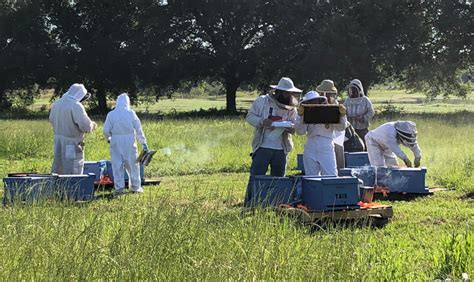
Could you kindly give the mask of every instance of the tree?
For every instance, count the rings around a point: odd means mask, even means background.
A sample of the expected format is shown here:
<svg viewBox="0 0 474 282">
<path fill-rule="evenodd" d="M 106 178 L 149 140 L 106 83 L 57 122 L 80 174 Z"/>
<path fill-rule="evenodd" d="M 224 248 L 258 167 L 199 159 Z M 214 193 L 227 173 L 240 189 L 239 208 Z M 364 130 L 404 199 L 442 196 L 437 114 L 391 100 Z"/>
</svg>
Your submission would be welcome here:
<svg viewBox="0 0 474 282">
<path fill-rule="evenodd" d="M 137 8 L 133 1 L 121 0 L 62 1 L 46 0 L 43 8 L 47 14 L 48 26 L 62 54 L 56 58 L 55 73 L 57 91 L 64 91 L 71 83 L 80 82 L 85 84 L 87 88 L 95 92 L 99 111 L 107 112 L 107 94 L 117 95 L 124 91 L 131 92 L 132 96 L 136 94 L 135 79 L 132 69 L 134 65 L 131 48 L 134 37 L 134 27 L 136 23 Z"/>
<path fill-rule="evenodd" d="M 191 77 L 195 79 L 210 77 L 217 77 L 225 86 L 227 112 L 232 113 L 236 112 L 236 92 L 241 83 L 254 79 L 259 69 L 266 59 L 259 57 L 260 52 L 267 47 L 263 42 L 268 35 L 274 33 L 276 28 L 280 25 L 282 19 L 277 12 L 280 7 L 271 1 L 247 0 L 233 0 L 229 1 L 209 0 L 185 0 L 171 2 L 166 9 L 170 12 L 168 26 L 173 32 L 168 34 L 168 42 L 176 46 L 176 52 L 166 57 L 174 62 L 176 66 L 181 66 L 181 70 L 187 72 L 180 77 Z M 153 61 L 160 61 L 167 66 L 166 59 L 158 58 L 163 54 L 155 54 L 159 56 L 148 56 Z M 175 74 L 182 74 L 180 70 Z M 152 13 L 147 18 L 152 18 Z"/>
<path fill-rule="evenodd" d="M 474 36 L 474 14 L 472 2 L 467 0 L 453 1 L 447 1 L 437 0 L 435 1 L 424 1 L 425 19 L 424 24 L 429 30 L 429 40 L 421 43 L 419 49 L 420 59 L 413 61 L 405 69 L 404 76 L 404 80 L 409 88 L 426 92 L 429 96 L 434 97 L 441 94 L 445 96 L 451 95 L 466 96 L 468 91 L 467 87 L 461 83 L 460 72 L 474 66 L 474 52 L 473 48 Z"/>
<path fill-rule="evenodd" d="M 367 93 L 367 87 L 388 77 L 394 77 L 406 83 L 407 87 L 432 93 L 449 93 L 464 94 L 458 86 L 457 70 L 465 69 L 472 64 L 473 21 L 472 4 L 467 1 L 407 1 L 391 0 L 383 1 L 369 0 L 357 1 L 343 0 L 329 1 L 306 1 L 301 4 L 305 8 L 298 13 L 300 28 L 296 30 L 289 25 L 288 30 L 280 30 L 279 36 L 283 38 L 298 38 L 291 56 L 280 57 L 277 61 L 281 63 L 280 73 L 290 75 L 303 87 L 312 87 L 323 79 L 328 78 L 335 80 L 339 88 L 347 84 L 351 78 L 361 78 Z"/>
<path fill-rule="evenodd" d="M 38 86 L 42 88 L 47 86 L 50 75 L 48 71 L 53 61 L 56 51 L 48 32 L 44 27 L 41 9 L 41 4 L 37 1 L 13 1 L 0 0 L 0 109 L 10 109 L 13 105 L 13 100 L 18 100 L 21 106 L 26 106 L 32 102 L 37 93 Z"/>
<path fill-rule="evenodd" d="M 409 14 L 416 14 L 416 9 L 405 6 L 400 7 L 398 1 L 356 1 L 343 0 L 339 1 L 308 1 L 299 16 L 300 29 L 287 31 L 282 36 L 289 38 L 296 38 L 298 41 L 293 51 L 293 56 L 289 56 L 290 60 L 284 61 L 284 57 L 278 61 L 285 62 L 283 71 L 289 73 L 306 88 L 313 87 L 322 80 L 328 78 L 335 80 L 339 88 L 348 83 L 350 79 L 357 78 L 362 81 L 366 89 L 372 84 L 385 77 L 386 73 L 397 62 L 396 58 L 403 53 L 404 48 L 401 44 L 408 44 L 409 37 L 404 38 L 400 31 L 412 29 L 420 25 L 414 24 Z"/>
<path fill-rule="evenodd" d="M 189 22 L 179 22 L 180 18 L 176 17 L 176 9 L 174 5 L 162 6 L 157 1 L 149 0 L 140 0 L 138 5 L 137 18 L 134 35 L 134 43 L 130 46 L 132 51 L 133 61 L 137 63 L 133 67 L 139 89 L 155 89 L 155 96 L 168 95 L 172 90 L 180 88 L 182 84 L 189 84 L 190 81 L 195 81 L 199 80 L 198 69 L 195 67 L 199 65 L 200 56 L 193 51 L 184 41 L 190 24 Z"/>
<path fill-rule="evenodd" d="M 472 1 L 375 0 L 275 1 L 253 0 L 192 0 L 170 1 L 168 6 L 160 6 L 156 0 L 96 0 L 84 1 L 26 0 L 20 1 L 0 0 L 0 107 L 11 107 L 7 93 L 20 89 L 33 89 L 37 84 L 40 88 L 53 85 L 60 94 L 72 83 L 81 82 L 95 94 L 98 109 L 104 113 L 107 109 L 107 98 L 128 90 L 133 97 L 142 89 L 156 89 L 163 94 L 184 84 L 210 78 L 218 80 L 225 86 L 227 111 L 233 114 L 236 110 L 236 90 L 243 84 L 263 88 L 285 76 L 292 77 L 298 87 L 309 89 L 327 77 L 335 80 L 339 88 L 354 78 L 360 78 L 366 88 L 388 77 L 394 77 L 406 83 L 407 87 L 428 92 L 433 96 L 441 93 L 462 95 L 467 92 L 461 86 L 456 72 L 472 67 L 474 58 L 472 48 L 474 24 Z M 26 91 L 24 102 L 31 101 L 31 92 Z"/>
</svg>

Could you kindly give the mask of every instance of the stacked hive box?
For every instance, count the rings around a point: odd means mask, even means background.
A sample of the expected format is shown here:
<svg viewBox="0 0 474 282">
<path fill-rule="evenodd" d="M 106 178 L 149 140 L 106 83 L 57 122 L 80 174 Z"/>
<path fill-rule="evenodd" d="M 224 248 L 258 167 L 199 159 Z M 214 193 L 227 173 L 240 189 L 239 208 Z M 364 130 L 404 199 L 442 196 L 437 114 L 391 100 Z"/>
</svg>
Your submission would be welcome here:
<svg viewBox="0 0 474 282">
<path fill-rule="evenodd" d="M 30 203 L 46 199 L 53 199 L 81 201 L 92 200 L 94 197 L 94 182 L 95 174 L 81 175 L 26 175 L 6 177 L 3 179 L 4 183 L 4 192 L 3 203 L 6 204 L 11 203 L 15 201 L 26 202 Z"/>
<path fill-rule="evenodd" d="M 308 176 L 302 177 L 282 177 L 260 176 L 252 176 L 250 177 L 244 204 L 247 207 L 262 207 L 277 206 L 281 204 L 303 203 L 308 209 L 318 211 L 325 211 L 347 209 L 355 209 L 359 207 L 357 204 L 359 200 L 359 182 L 357 178 L 353 177 L 333 177 L 335 176 L 315 177 Z"/>
<path fill-rule="evenodd" d="M 399 193 L 415 193 L 424 194 L 429 193 L 429 189 L 425 185 L 426 168 L 403 168 L 381 167 L 361 167 L 357 168 L 349 168 L 341 169 L 339 175 L 342 176 L 355 176 L 362 180 L 364 185 L 373 187 L 377 185 L 380 186 L 389 187 L 390 192 Z"/>
</svg>

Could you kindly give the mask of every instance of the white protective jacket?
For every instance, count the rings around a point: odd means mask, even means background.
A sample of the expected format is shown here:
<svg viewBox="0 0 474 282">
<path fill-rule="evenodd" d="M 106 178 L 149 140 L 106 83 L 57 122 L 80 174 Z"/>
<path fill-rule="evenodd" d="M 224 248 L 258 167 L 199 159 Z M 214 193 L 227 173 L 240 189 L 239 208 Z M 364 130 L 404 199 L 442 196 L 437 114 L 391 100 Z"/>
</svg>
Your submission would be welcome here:
<svg viewBox="0 0 474 282">
<path fill-rule="evenodd" d="M 255 152 L 262 144 L 265 132 L 269 131 L 262 126 L 263 120 L 268 118 L 271 106 L 274 110 L 273 114 L 281 116 L 285 120 L 290 121 L 294 123 L 296 120 L 297 113 L 295 108 L 286 106 L 278 102 L 271 95 L 264 95 L 258 97 L 253 103 L 246 117 L 246 121 L 254 127 L 255 127 L 254 135 L 252 143 L 252 151 Z M 293 148 L 292 135 L 285 131 L 281 134 L 282 142 L 282 146 L 285 154 L 288 154 Z"/>
<path fill-rule="evenodd" d="M 369 128 L 370 122 L 373 117 L 375 113 L 372 104 L 370 100 L 364 93 L 364 89 L 362 84 L 360 80 L 355 79 L 350 82 L 349 87 L 353 86 L 357 87 L 360 91 L 360 97 L 354 98 L 348 97 L 344 102 L 344 106 L 346 107 L 347 111 L 348 120 L 355 129 L 365 129 Z"/>
<path fill-rule="evenodd" d="M 397 138 L 397 134 L 395 126 L 398 123 L 405 123 L 402 121 L 397 122 L 388 122 L 368 132 L 365 138 L 367 144 L 367 148 L 369 156 L 369 160 L 372 166 L 397 166 L 398 164 L 396 157 L 398 157 L 403 160 L 409 159 L 400 147 L 401 142 Z M 414 154 L 415 158 L 421 159 L 421 150 L 417 142 L 411 146 L 407 146 Z"/>
<path fill-rule="evenodd" d="M 296 133 L 300 135 L 307 134 L 307 140 L 304 146 L 303 161 L 306 175 L 337 175 L 336 155 L 334 149 L 334 141 L 348 125 L 346 116 L 342 116 L 338 124 L 304 124 L 302 117 L 298 116 L 295 126 Z"/>
<path fill-rule="evenodd" d="M 114 185 L 117 192 L 122 192 L 125 187 L 124 178 L 126 172 L 129 176 L 132 191 L 138 192 L 142 191 L 141 185 L 140 168 L 137 160 L 138 156 L 137 147 L 135 143 L 136 137 L 142 145 L 147 143 L 142 128 L 140 120 L 134 111 L 130 109 L 130 102 L 128 94 L 124 93 L 118 96 L 115 109 L 108 113 L 103 129 L 104 136 L 110 140 L 110 150 L 112 166 L 114 178 Z"/>
<path fill-rule="evenodd" d="M 53 103 L 49 117 L 49 120 L 53 127 L 54 135 L 54 158 L 52 168 L 52 173 L 65 174 L 83 174 L 84 150 L 84 138 L 85 134 L 93 131 L 97 125 L 88 116 L 83 106 L 80 102 L 85 96 L 87 92 L 86 88 L 81 84 L 73 84 L 65 94 L 60 99 Z"/>
</svg>

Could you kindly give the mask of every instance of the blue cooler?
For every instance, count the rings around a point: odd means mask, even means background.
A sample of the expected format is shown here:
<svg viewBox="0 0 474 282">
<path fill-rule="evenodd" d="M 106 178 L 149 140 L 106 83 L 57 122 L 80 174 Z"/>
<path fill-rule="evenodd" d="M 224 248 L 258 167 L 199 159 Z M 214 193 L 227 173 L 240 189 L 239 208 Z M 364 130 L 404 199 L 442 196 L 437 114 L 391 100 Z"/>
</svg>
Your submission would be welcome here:
<svg viewBox="0 0 474 282">
<path fill-rule="evenodd" d="M 61 199 L 66 200 L 83 201 L 92 200 L 94 197 L 94 186 L 95 174 L 89 174 L 87 175 L 58 175 L 57 185 L 56 188 L 56 192 L 60 197 Z"/>
<path fill-rule="evenodd" d="M 288 204 L 294 201 L 295 190 L 294 179 L 289 177 L 256 176 L 251 176 L 248 183 L 246 197 L 245 196 L 244 206 L 248 207 L 252 207 L 261 206 L 259 207 L 277 206 L 280 204 Z"/>
<path fill-rule="evenodd" d="M 379 184 L 385 186 L 389 188 L 390 192 L 407 193 L 429 193 L 429 189 L 425 185 L 426 168 L 395 168 L 379 167 L 377 170 L 377 179 Z"/>
<path fill-rule="evenodd" d="M 57 176 L 52 175 L 50 176 L 21 176 L 7 177 L 3 178 L 4 185 L 3 204 L 11 203 L 17 200 L 27 202 L 34 202 L 46 198 L 51 197 L 54 193 L 54 187 Z"/>
<path fill-rule="evenodd" d="M 335 210 L 358 209 L 359 207 L 358 203 L 359 199 L 359 180 L 355 177 L 331 177 L 327 178 L 302 178 L 302 199 L 306 207 L 311 210 L 318 211 L 331 211 Z"/>
<path fill-rule="evenodd" d="M 304 169 L 303 154 L 297 154 L 297 170 L 300 170 L 304 175 Z"/>
<path fill-rule="evenodd" d="M 302 193 L 302 179 L 307 178 L 331 178 L 338 177 L 335 175 L 321 175 L 323 176 L 315 175 L 298 175 L 296 176 L 292 176 L 290 177 L 294 178 L 294 184 L 296 188 L 295 201 L 301 201 Z"/>
<path fill-rule="evenodd" d="M 367 152 L 346 152 L 345 155 L 345 167 L 347 168 L 360 167 L 365 166 L 369 166 L 370 164 Z"/>
<path fill-rule="evenodd" d="M 107 161 L 105 160 L 101 160 L 99 161 L 85 161 L 84 163 L 84 167 L 83 174 L 87 174 L 85 175 L 91 174 L 89 173 L 95 174 L 95 182 L 99 182 L 102 177 L 106 174 L 107 168 Z"/>
<path fill-rule="evenodd" d="M 111 161 L 107 160 L 106 163 L 106 174 L 112 181 L 112 183 L 114 179 L 112 165 Z M 144 168 L 144 167 L 141 163 L 140 165 L 140 171 L 141 183 L 143 184 L 145 183 Z M 127 183 L 129 180 L 128 174 L 125 171 L 124 178 Z"/>
<path fill-rule="evenodd" d="M 373 187 L 377 184 L 379 185 L 389 187 L 390 192 L 401 193 L 423 193 L 421 194 L 429 193 L 429 189 L 425 186 L 426 168 L 402 168 L 380 167 L 361 167 L 357 168 L 348 168 L 340 169 L 339 176 L 353 176 L 357 177 L 363 181 L 363 185 Z M 377 178 L 377 181 L 374 179 Z"/>
</svg>

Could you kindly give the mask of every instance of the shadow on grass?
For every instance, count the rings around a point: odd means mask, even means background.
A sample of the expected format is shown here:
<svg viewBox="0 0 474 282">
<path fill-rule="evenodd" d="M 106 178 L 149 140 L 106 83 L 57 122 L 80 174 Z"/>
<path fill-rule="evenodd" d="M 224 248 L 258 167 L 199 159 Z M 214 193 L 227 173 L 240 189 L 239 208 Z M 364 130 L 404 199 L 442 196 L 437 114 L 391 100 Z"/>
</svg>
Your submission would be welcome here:
<svg viewBox="0 0 474 282">
<path fill-rule="evenodd" d="M 334 231 L 346 229 L 350 230 L 354 230 L 362 228 L 370 228 L 375 229 L 382 228 L 391 221 L 389 218 L 371 216 L 367 216 L 359 218 L 335 219 L 331 218 L 324 218 L 316 219 L 313 221 L 309 221 L 305 220 L 303 215 L 298 213 L 289 213 L 287 214 L 271 207 L 263 208 L 248 208 L 235 205 L 230 208 L 240 208 L 240 218 L 244 219 L 254 217 L 260 217 L 265 214 L 274 213 L 279 217 L 281 221 L 289 221 L 296 227 L 300 229 L 305 229 L 312 233 Z"/>
<path fill-rule="evenodd" d="M 382 228 L 389 223 L 389 219 L 385 218 L 365 218 L 363 219 L 354 219 L 336 220 L 332 220 L 328 219 L 316 221 L 309 225 L 308 226 L 311 232 L 321 232 L 321 231 L 325 232 L 333 230 L 339 230 L 344 229 L 353 230 L 362 228 L 366 228 L 377 229 Z"/>
<path fill-rule="evenodd" d="M 460 197 L 460 199 L 465 200 L 474 200 L 474 192 L 469 192 L 465 194 Z"/>
<path fill-rule="evenodd" d="M 224 109 L 211 108 L 206 110 L 202 109 L 185 112 L 173 112 L 165 114 L 141 112 L 137 112 L 137 114 L 141 119 L 148 120 L 157 120 L 172 119 L 176 120 L 197 119 L 235 118 L 239 117 L 243 117 L 247 114 L 247 110 L 239 109 L 235 112 L 229 112 Z M 43 120 L 49 118 L 49 113 L 47 112 L 26 111 L 4 112 L 0 113 L 0 120 Z M 105 120 L 105 114 L 101 114 L 95 111 L 88 111 L 88 113 L 92 119 L 96 119 Z"/>
<path fill-rule="evenodd" d="M 431 193 L 390 193 L 386 196 L 384 196 L 380 193 L 375 193 L 374 196 L 374 200 L 393 201 L 397 201 L 408 202 L 433 195 L 433 193 L 429 192 Z"/>
</svg>

